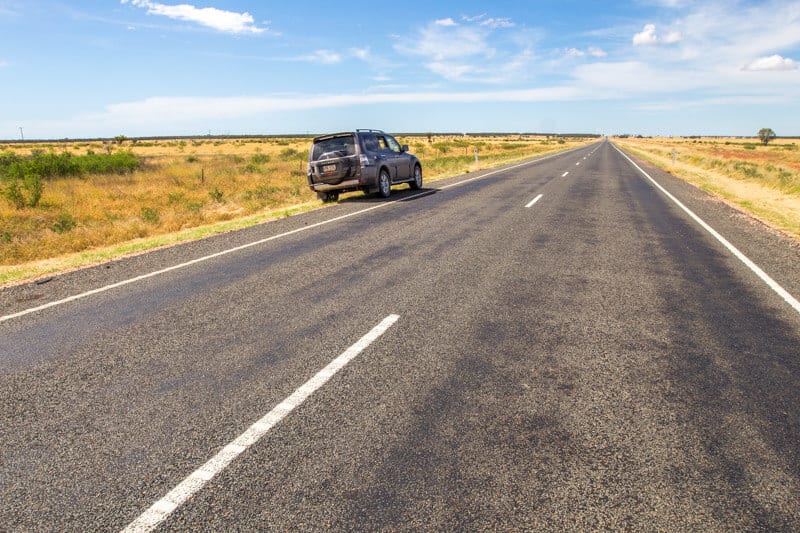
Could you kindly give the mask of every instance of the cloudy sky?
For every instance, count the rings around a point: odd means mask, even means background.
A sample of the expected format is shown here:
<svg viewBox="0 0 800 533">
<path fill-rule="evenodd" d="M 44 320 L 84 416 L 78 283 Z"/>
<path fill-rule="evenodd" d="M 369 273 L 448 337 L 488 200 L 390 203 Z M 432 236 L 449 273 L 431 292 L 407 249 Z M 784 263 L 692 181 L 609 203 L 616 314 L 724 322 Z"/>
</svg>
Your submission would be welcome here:
<svg viewBox="0 0 800 533">
<path fill-rule="evenodd" d="M 657 135 L 753 135 L 764 126 L 784 136 L 800 136 L 800 1 L 734 1 L 634 0 L 626 2 L 563 1 L 503 1 L 373 2 L 349 1 L 252 2 L 220 0 L 151 1 L 147 0 L 0 0 L 0 139 L 172 135 L 318 133 L 366 126 L 396 132 L 573 132 Z"/>
</svg>

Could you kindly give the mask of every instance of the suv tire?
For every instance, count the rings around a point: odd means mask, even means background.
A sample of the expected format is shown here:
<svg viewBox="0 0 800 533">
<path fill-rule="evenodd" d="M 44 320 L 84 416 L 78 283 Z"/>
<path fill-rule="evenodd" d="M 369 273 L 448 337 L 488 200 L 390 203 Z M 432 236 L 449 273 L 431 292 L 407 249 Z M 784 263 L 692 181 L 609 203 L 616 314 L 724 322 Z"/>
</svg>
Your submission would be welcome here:
<svg viewBox="0 0 800 533">
<path fill-rule="evenodd" d="M 391 193 L 391 183 L 389 174 L 386 169 L 381 169 L 378 180 L 378 195 L 383 198 L 388 198 Z"/>
<path fill-rule="evenodd" d="M 418 190 L 422 188 L 422 183 L 423 183 L 421 167 L 419 165 L 415 165 L 414 170 L 413 179 L 410 183 L 410 187 L 414 190 Z"/>
<path fill-rule="evenodd" d="M 338 191 L 334 191 L 330 192 L 318 193 L 318 197 L 325 203 L 334 203 L 338 201 L 339 195 Z"/>
</svg>

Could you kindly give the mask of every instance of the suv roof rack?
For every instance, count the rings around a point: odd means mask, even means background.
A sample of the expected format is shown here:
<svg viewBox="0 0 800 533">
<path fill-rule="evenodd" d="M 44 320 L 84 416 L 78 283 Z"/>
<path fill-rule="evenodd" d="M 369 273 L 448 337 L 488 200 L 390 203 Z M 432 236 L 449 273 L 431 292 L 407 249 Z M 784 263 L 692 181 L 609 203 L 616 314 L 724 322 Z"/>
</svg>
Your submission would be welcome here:
<svg viewBox="0 0 800 533">
<path fill-rule="evenodd" d="M 357 132 L 366 132 L 381 133 L 385 133 L 381 130 L 373 129 L 356 129 Z"/>
</svg>

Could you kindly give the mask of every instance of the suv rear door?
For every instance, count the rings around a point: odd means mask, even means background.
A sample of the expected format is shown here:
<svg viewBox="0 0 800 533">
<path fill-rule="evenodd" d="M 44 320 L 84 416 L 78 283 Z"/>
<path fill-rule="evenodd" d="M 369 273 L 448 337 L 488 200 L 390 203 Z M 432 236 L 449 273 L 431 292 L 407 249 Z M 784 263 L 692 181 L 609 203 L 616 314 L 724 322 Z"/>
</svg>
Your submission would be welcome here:
<svg viewBox="0 0 800 533">
<path fill-rule="evenodd" d="M 337 184 L 342 182 L 346 178 L 354 176 L 358 165 L 358 159 L 355 148 L 355 140 L 353 134 L 337 134 L 315 139 L 310 156 L 310 162 L 312 170 L 312 178 L 315 183 Z"/>
</svg>

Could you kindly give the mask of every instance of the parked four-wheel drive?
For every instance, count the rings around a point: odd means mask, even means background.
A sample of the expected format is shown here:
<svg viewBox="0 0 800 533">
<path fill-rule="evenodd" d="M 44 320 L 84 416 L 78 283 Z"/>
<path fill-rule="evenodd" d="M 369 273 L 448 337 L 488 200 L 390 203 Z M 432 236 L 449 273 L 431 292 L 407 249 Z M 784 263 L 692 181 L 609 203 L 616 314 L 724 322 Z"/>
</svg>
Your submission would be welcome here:
<svg viewBox="0 0 800 533">
<path fill-rule="evenodd" d="M 409 183 L 414 190 L 422 187 L 422 173 L 421 164 L 416 156 L 408 152 L 408 145 L 402 146 L 390 135 L 378 130 L 357 130 L 353 132 L 335 133 L 314 138 L 310 152 L 307 172 L 309 185 L 324 202 L 336 201 L 342 192 L 361 190 L 367 193 L 376 193 L 385 198 L 391 195 L 391 186 L 400 183 Z"/>
</svg>

